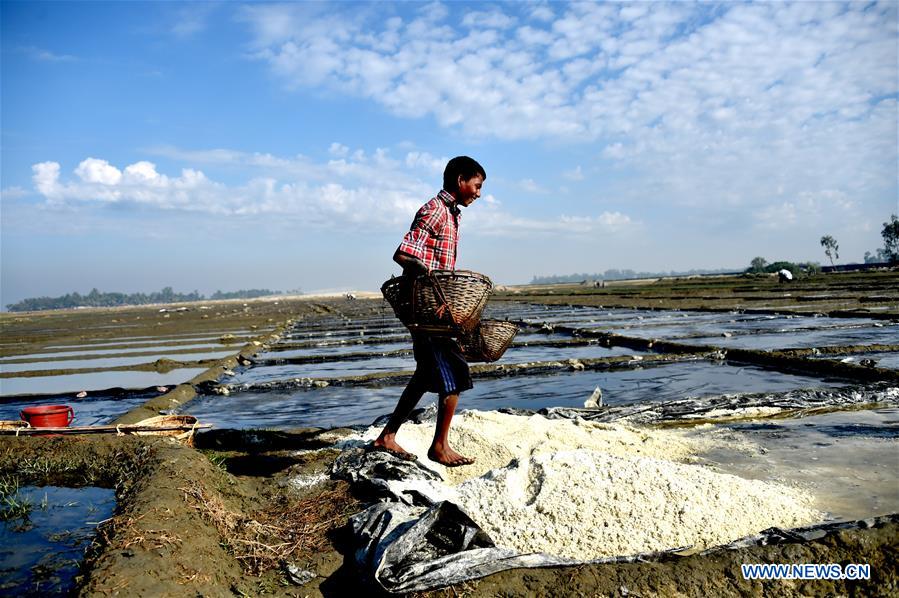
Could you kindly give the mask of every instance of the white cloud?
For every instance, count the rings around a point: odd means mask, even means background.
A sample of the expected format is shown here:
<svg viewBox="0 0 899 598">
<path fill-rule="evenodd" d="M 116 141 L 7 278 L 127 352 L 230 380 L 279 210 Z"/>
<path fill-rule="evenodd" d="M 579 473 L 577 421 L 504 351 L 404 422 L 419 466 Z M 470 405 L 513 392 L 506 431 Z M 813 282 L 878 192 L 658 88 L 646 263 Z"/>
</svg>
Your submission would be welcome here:
<svg viewBox="0 0 899 598">
<path fill-rule="evenodd" d="M 350 149 L 346 146 L 337 142 L 332 142 L 329 148 L 329 152 L 332 156 L 341 157 L 345 157 L 348 153 Z"/>
<path fill-rule="evenodd" d="M 122 180 L 122 173 L 116 168 L 112 166 L 105 160 L 101 160 L 93 158 L 87 158 L 79 164 L 74 173 L 85 183 L 99 183 L 105 185 L 116 185 Z"/>
<path fill-rule="evenodd" d="M 466 13 L 462 20 L 462 24 L 467 27 L 475 28 L 505 29 L 512 26 L 516 21 L 516 19 L 497 10 L 488 12 L 476 11 Z"/>
<path fill-rule="evenodd" d="M 33 46 L 25 46 L 18 48 L 18 50 L 36 60 L 46 62 L 70 62 L 78 60 L 75 56 L 66 54 L 58 54 L 51 51 Z"/>
<path fill-rule="evenodd" d="M 23 188 L 18 186 L 12 186 L 0 190 L 0 199 L 7 200 L 11 200 L 20 199 L 29 195 L 30 195 L 30 192 Z"/>
<path fill-rule="evenodd" d="M 541 186 L 534 180 L 530 178 L 527 178 L 520 180 L 518 184 L 519 188 L 528 193 L 532 193 L 536 194 L 547 193 L 547 190 Z"/>
<path fill-rule="evenodd" d="M 408 118 L 433 117 L 439 125 L 479 138 L 532 139 L 598 143 L 602 158 L 628 169 L 651 187 L 634 186 L 635 199 L 694 206 L 736 205 L 766 207 L 778 204 L 772 189 L 784 187 L 784 198 L 831 189 L 869 201 L 897 180 L 896 114 L 897 74 L 897 4 L 801 3 L 713 4 L 695 3 L 639 3 L 501 4 L 481 15 L 453 3 L 419 6 L 410 17 L 389 9 L 383 17 L 375 10 L 337 10 L 325 14 L 313 8 L 256 4 L 245 15 L 253 29 L 257 55 L 291 87 L 318 86 L 375 102 L 391 113 Z"/>
<path fill-rule="evenodd" d="M 411 151 L 406 154 L 405 163 L 409 168 L 416 168 L 421 169 L 425 172 L 435 175 L 440 175 L 442 180 L 442 174 L 449 159 L 445 157 L 435 157 L 426 152 Z"/>
<path fill-rule="evenodd" d="M 60 172 L 60 165 L 55 162 L 42 162 L 32 166 L 33 176 L 33 180 L 36 190 L 50 200 L 54 200 L 58 197 L 60 189 L 58 181 Z"/>
<path fill-rule="evenodd" d="M 446 161 L 424 152 L 407 152 L 403 159 L 395 159 L 383 147 L 367 152 L 346 147 L 345 157 L 317 164 L 309 162 L 304 166 L 318 172 L 319 180 L 295 177 L 254 176 L 243 183 L 230 185 L 212 179 L 196 168 L 183 168 L 178 176 L 162 174 L 152 162 L 141 161 L 119 168 L 102 159 L 86 158 L 74 169 L 72 178 L 64 179 L 58 162 L 37 163 L 32 167 L 35 190 L 46 198 L 47 206 L 96 211 L 113 204 L 136 209 L 163 212 L 182 211 L 227 218 L 260 218 L 292 221 L 305 230 L 358 228 L 367 231 L 395 231 L 407 226 L 418 207 L 435 193 L 434 179 L 441 173 Z M 604 212 L 596 216 L 523 217 L 505 210 L 497 199 L 489 193 L 467 211 L 465 230 L 475 234 L 518 235 L 532 233 L 561 234 L 587 234 L 598 231 L 613 234 L 629 232 L 639 225 L 621 212 Z M 199 156 L 208 160 L 219 158 L 222 164 L 260 167 L 256 154 L 223 150 L 190 152 L 170 147 L 166 149 L 170 154 Z M 520 185 L 541 191 L 534 181 L 526 179 Z M 291 160 L 271 156 L 274 162 L 287 162 Z M 391 181 L 388 189 L 379 184 L 385 180 Z"/>
<path fill-rule="evenodd" d="M 581 165 L 577 165 L 574 169 L 565 171 L 562 174 L 563 178 L 572 181 L 581 181 L 585 179 L 582 169 Z"/>
<path fill-rule="evenodd" d="M 175 22 L 171 27 L 171 31 L 175 36 L 184 38 L 189 37 L 206 29 L 208 20 L 217 6 L 215 2 L 201 2 L 197 3 L 191 3 L 180 8 L 175 15 Z"/>
</svg>

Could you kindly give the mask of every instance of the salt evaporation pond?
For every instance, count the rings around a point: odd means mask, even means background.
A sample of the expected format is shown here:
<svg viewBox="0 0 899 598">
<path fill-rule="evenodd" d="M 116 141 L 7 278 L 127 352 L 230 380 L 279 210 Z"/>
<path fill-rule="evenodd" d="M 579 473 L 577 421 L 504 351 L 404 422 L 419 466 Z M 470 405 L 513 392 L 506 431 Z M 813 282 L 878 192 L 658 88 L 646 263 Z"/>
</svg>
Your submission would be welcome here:
<svg viewBox="0 0 899 598">
<path fill-rule="evenodd" d="M 298 349 L 280 350 L 276 344 L 270 351 L 258 355 L 258 359 L 288 359 L 301 357 L 322 356 L 330 356 L 343 354 L 350 352 L 380 353 L 411 348 L 411 339 L 403 342 L 391 343 L 356 344 L 339 344 L 335 345 L 307 347 Z"/>
<path fill-rule="evenodd" d="M 899 344 L 899 325 L 890 323 L 879 327 L 845 328 L 793 331 L 795 332 L 748 335 L 736 335 L 729 337 L 717 336 L 692 338 L 688 341 L 692 344 L 718 346 L 724 348 L 733 348 L 767 350 L 773 350 L 789 348 L 810 348 L 814 347 L 883 344 Z"/>
<path fill-rule="evenodd" d="M 875 363 L 876 367 L 890 369 L 899 369 L 899 352 L 868 352 L 864 353 L 853 354 L 849 356 L 826 355 L 828 354 L 809 356 L 813 359 L 826 359 L 841 362 L 845 362 L 857 364 L 864 359 L 872 359 Z"/>
<path fill-rule="evenodd" d="M 410 338 L 409 332 L 404 329 L 391 329 L 389 330 L 378 330 L 326 333 L 321 332 L 298 334 L 289 334 L 284 336 L 284 340 L 290 342 L 302 342 L 311 340 L 322 341 L 330 341 L 363 339 L 367 337 L 371 337 L 387 339 L 399 339 Z"/>
<path fill-rule="evenodd" d="M 728 450 L 724 444 L 704 455 L 718 470 L 745 478 L 793 482 L 811 490 L 820 502 L 819 508 L 828 511 L 833 518 L 851 520 L 899 512 L 899 484 L 896 480 L 899 461 L 899 409 L 892 407 L 880 409 L 840 411 L 794 419 L 781 419 L 723 425 L 755 445 L 759 450 Z"/>
<path fill-rule="evenodd" d="M 112 388 L 120 388 L 141 389 L 153 386 L 171 386 L 185 382 L 205 371 L 208 368 L 178 368 L 165 373 L 138 371 L 120 371 L 48 376 L 0 378 L 0 396 L 35 394 L 45 394 L 100 390 Z"/>
<path fill-rule="evenodd" d="M 13 596 L 70 595 L 86 549 L 95 535 L 98 523 L 112 516 L 115 508 L 115 490 L 94 487 L 72 488 L 50 486 L 40 487 L 28 486 L 19 488 L 15 494 L 19 500 L 27 501 L 31 506 L 26 516 L 0 521 L 0 595 Z"/>
<path fill-rule="evenodd" d="M 274 365 L 258 365 L 241 372 L 230 382 L 234 384 L 254 383 L 306 377 L 325 378 L 356 376 L 379 372 L 415 370 L 415 361 L 411 353 L 401 356 L 372 356 L 364 359 L 336 360 L 317 363 Z M 587 345 L 561 348 L 548 346 L 512 346 L 496 364 L 575 359 L 592 359 L 605 357 L 638 354 L 633 350 L 621 347 L 605 347 L 597 345 Z M 408 344 L 393 346 L 394 350 L 411 348 Z M 270 358 L 271 353 L 260 354 L 260 359 Z M 281 357 L 281 353 L 276 353 L 277 357 Z"/>
<path fill-rule="evenodd" d="M 113 345 L 158 344 L 177 342 L 219 342 L 220 337 L 225 334 L 231 334 L 238 336 L 250 334 L 255 335 L 265 331 L 260 330 L 250 331 L 243 329 L 227 329 L 227 330 L 203 332 L 194 332 L 175 334 L 136 336 L 99 340 L 95 341 L 85 340 L 81 342 L 52 345 L 46 345 L 44 349 L 58 349 L 75 350 Z"/>
<path fill-rule="evenodd" d="M 679 400 L 689 396 L 697 397 L 729 393 L 780 392 L 792 389 L 836 385 L 839 381 L 823 382 L 817 378 L 776 372 L 753 366 L 730 365 L 707 361 L 690 361 L 645 368 L 522 376 L 475 380 L 474 388 L 462 394 L 459 409 L 493 410 L 510 407 L 535 410 L 552 406 L 581 407 L 598 385 L 603 391 L 603 399 L 606 404 Z M 322 389 L 256 392 L 252 390 L 234 393 L 229 396 L 203 395 L 183 407 L 183 411 L 217 427 L 250 428 L 333 427 L 371 423 L 376 417 L 391 412 L 402 390 L 401 386 L 374 388 L 362 386 L 333 386 Z M 427 395 L 420 406 L 433 402 L 435 395 Z"/>
<path fill-rule="evenodd" d="M 227 351 L 188 353 L 165 353 L 134 357 L 99 357 L 91 359 L 70 359 L 59 361 L 44 361 L 17 363 L 0 363 L 0 373 L 5 373 L 29 371 L 43 371 L 86 368 L 99 368 L 127 366 L 153 363 L 160 359 L 167 359 L 179 361 L 197 361 L 215 359 L 219 359 L 235 354 L 239 351 L 235 348 Z"/>
<path fill-rule="evenodd" d="M 642 338 L 664 338 L 668 339 L 717 335 L 728 333 L 737 335 L 768 334 L 807 329 L 822 330 L 829 329 L 868 328 L 880 323 L 876 320 L 865 318 L 834 318 L 787 315 L 773 315 L 761 316 L 757 315 L 724 313 L 709 314 L 686 312 L 681 312 L 676 314 L 644 316 L 637 316 L 638 320 L 629 318 L 625 321 L 614 321 L 584 324 L 580 327 Z"/>
<path fill-rule="evenodd" d="M 203 344 L 171 345 L 151 346 L 132 348 L 108 349 L 79 353 L 75 351 L 60 351 L 48 353 L 29 354 L 12 356 L 0 359 L 0 364 L 17 362 L 26 359 L 30 360 L 47 359 L 59 359 L 65 357 L 79 357 L 84 359 L 104 357 L 110 355 L 141 353 L 153 354 L 161 351 L 168 352 L 182 352 L 186 350 L 222 350 L 223 346 L 219 344 L 212 345 L 205 343 Z M 241 345 L 235 345 L 234 353 Z"/>
<path fill-rule="evenodd" d="M 0 397 L 0 420 L 19 420 L 21 411 L 28 406 L 68 405 L 73 408 L 75 419 L 71 425 L 78 426 L 100 425 L 108 424 L 124 413 L 143 404 L 150 399 L 161 394 L 159 390 L 153 388 L 145 391 L 120 393 L 99 392 L 89 393 L 86 397 L 79 399 L 72 394 L 64 395 L 54 395 L 34 397 Z"/>
</svg>

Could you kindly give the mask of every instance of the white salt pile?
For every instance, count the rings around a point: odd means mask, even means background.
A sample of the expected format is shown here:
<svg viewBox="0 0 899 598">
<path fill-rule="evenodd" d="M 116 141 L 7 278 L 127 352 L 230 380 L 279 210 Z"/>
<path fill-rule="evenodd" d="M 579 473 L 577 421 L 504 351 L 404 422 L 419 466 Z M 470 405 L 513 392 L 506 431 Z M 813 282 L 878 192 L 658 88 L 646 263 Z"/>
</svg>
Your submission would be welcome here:
<svg viewBox="0 0 899 598">
<path fill-rule="evenodd" d="M 813 508 L 813 499 L 799 489 L 718 473 L 686 461 L 713 442 L 676 431 L 643 429 L 619 425 L 507 415 L 494 412 L 465 412 L 455 417 L 450 437 L 453 448 L 478 460 L 474 466 L 446 469 L 427 460 L 426 453 L 433 434 L 434 424 L 404 424 L 396 440 L 437 471 L 451 484 L 458 484 L 450 495 L 498 544 L 524 553 L 541 552 L 583 560 L 692 546 L 702 548 L 723 544 L 773 526 L 789 528 L 822 520 L 823 515 Z M 379 431 L 372 429 L 365 434 L 373 439 Z"/>
<path fill-rule="evenodd" d="M 482 475 L 493 469 L 504 467 L 514 459 L 528 458 L 532 453 L 550 453 L 562 450 L 581 449 L 592 449 L 620 456 L 656 456 L 676 460 L 688 459 L 701 449 L 701 443 L 680 432 L 631 427 L 623 425 L 563 419 L 551 420 L 539 415 L 519 416 L 494 412 L 467 411 L 459 414 L 453 420 L 450 435 L 450 445 L 461 454 L 476 458 L 475 464 L 466 467 L 446 468 L 427 459 L 427 451 L 434 435 L 434 424 L 404 424 L 397 435 L 397 441 L 405 449 L 416 454 L 422 463 L 438 472 L 448 483 L 457 484 Z M 365 440 L 374 440 L 381 428 L 371 428 L 364 435 Z"/>
<path fill-rule="evenodd" d="M 679 464 L 656 458 L 625 458 L 582 449 L 535 456 L 458 486 L 459 504 L 499 545 L 514 548 L 521 552 L 541 552 L 578 559 L 634 554 L 686 546 L 704 548 L 726 543 L 775 525 L 789 528 L 819 520 L 822 516 L 811 507 L 811 500 L 801 492 L 781 486 L 713 472 L 699 466 Z"/>
</svg>

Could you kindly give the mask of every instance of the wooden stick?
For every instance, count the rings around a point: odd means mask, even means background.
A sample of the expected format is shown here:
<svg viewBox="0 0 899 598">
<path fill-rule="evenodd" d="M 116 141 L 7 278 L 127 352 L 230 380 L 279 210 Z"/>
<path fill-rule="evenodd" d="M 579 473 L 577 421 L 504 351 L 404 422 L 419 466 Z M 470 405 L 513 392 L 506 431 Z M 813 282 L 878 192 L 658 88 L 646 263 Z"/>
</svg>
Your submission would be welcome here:
<svg viewBox="0 0 899 598">
<path fill-rule="evenodd" d="M 27 427 L 8 429 L 0 429 L 0 435 L 30 435 L 53 434 L 81 434 L 114 433 L 150 432 L 157 431 L 161 432 L 170 431 L 188 431 L 196 429 L 207 429 L 213 427 L 209 424 L 184 424 L 160 426 L 141 426 L 130 424 L 132 425 L 114 425 L 70 427 Z"/>
</svg>

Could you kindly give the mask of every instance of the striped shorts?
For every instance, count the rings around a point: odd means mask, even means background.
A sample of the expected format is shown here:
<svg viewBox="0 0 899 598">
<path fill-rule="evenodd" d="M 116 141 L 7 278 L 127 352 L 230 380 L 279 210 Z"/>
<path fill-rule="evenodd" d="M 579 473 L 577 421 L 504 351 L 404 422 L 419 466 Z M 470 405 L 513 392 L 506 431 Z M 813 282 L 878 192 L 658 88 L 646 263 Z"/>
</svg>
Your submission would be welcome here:
<svg viewBox="0 0 899 598">
<path fill-rule="evenodd" d="M 458 342 L 451 338 L 430 336 L 423 334 L 413 334 L 413 352 L 417 365 L 413 380 L 429 392 L 433 392 L 443 395 L 460 393 L 473 387 L 468 364 L 462 355 Z"/>
</svg>

